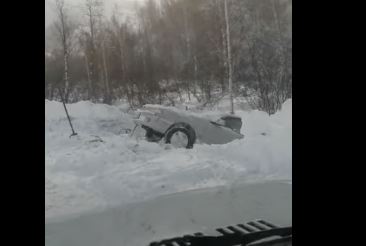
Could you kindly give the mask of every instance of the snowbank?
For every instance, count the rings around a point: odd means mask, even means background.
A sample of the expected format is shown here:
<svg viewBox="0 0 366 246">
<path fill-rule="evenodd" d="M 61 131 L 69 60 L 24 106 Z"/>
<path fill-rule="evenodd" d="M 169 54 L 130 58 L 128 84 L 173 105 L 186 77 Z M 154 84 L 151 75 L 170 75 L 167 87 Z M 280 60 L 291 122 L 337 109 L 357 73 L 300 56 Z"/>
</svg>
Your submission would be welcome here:
<svg viewBox="0 0 366 246">
<path fill-rule="evenodd" d="M 246 137 L 241 140 L 237 140 L 225 145 L 196 145 L 192 150 L 176 149 L 132 138 L 123 133 L 123 129 L 133 127 L 132 114 L 126 114 L 123 105 L 113 106 L 84 102 L 68 105 L 68 109 L 73 121 L 74 127 L 78 133 L 78 137 L 68 138 L 71 132 L 61 103 L 50 101 L 45 102 L 46 127 L 45 131 L 46 153 L 46 175 L 45 179 L 46 207 L 46 220 L 63 217 L 139 201 L 163 195 L 186 190 L 262 180 L 291 180 L 292 150 L 292 104 L 289 100 L 284 103 L 281 111 L 271 116 L 263 112 L 257 111 L 236 111 L 237 115 L 241 116 L 243 120 L 243 126 L 241 131 Z M 201 111 L 204 116 L 221 115 L 223 111 Z M 92 135 L 99 135 L 104 142 L 92 141 Z"/>
</svg>

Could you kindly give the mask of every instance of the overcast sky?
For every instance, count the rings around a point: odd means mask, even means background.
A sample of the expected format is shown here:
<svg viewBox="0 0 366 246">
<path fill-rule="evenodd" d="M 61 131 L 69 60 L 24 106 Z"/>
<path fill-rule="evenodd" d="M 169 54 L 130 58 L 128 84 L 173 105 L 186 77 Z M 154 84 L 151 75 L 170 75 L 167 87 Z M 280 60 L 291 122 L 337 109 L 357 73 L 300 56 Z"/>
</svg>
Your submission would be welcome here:
<svg viewBox="0 0 366 246">
<path fill-rule="evenodd" d="M 134 3 L 138 2 L 139 3 L 144 1 L 146 0 L 102 0 L 105 4 L 105 9 L 107 13 L 110 13 L 115 5 L 116 3 L 120 8 L 127 7 L 132 8 L 133 4 Z M 53 20 L 54 16 L 54 12 L 52 8 L 54 4 L 54 0 L 45 0 L 45 27 L 47 27 Z M 75 7 L 82 3 L 83 3 L 84 0 L 64 0 L 71 6 Z"/>
</svg>

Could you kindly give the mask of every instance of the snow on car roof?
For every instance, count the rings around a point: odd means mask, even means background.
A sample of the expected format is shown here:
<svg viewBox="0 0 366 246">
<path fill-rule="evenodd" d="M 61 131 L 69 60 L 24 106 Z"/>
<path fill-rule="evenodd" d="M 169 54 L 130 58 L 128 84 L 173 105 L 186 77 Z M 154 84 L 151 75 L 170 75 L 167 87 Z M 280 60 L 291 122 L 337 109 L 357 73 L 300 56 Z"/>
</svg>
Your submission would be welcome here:
<svg viewBox="0 0 366 246">
<path fill-rule="evenodd" d="M 241 117 L 237 115 L 234 115 L 226 113 L 222 113 L 218 114 L 216 113 L 212 115 L 213 114 L 207 114 L 207 112 L 204 114 L 200 111 L 190 109 L 186 110 L 177 108 L 175 107 L 165 106 L 153 104 L 148 104 L 144 105 L 142 110 L 139 111 L 142 112 L 146 112 L 146 110 L 153 110 L 151 111 L 158 110 L 165 110 L 170 111 L 188 116 L 194 116 L 211 120 L 216 120 L 222 118 L 236 118 L 241 119 Z"/>
<path fill-rule="evenodd" d="M 201 113 L 200 112 L 196 112 L 191 110 L 187 110 L 181 109 L 174 107 L 157 105 L 153 104 L 147 104 L 143 106 L 143 110 L 153 110 L 151 111 L 160 110 L 164 110 L 174 112 L 178 114 L 189 116 L 194 116 L 202 118 L 207 118 L 205 117 L 203 117 Z"/>
</svg>

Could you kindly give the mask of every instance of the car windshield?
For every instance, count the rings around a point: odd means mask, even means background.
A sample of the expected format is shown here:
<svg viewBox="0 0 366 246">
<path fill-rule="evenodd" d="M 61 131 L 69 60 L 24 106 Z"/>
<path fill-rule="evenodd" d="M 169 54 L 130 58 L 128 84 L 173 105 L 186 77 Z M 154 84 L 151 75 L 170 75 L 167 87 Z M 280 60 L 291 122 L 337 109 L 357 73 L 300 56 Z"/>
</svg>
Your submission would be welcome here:
<svg viewBox="0 0 366 246">
<path fill-rule="evenodd" d="M 208 237 L 220 237 L 235 230 L 240 235 L 273 228 L 257 220 L 262 220 L 281 228 L 292 227 L 292 0 L 286 0 L 45 0 L 46 21 L 45 30 L 45 231 L 46 246 L 59 245 L 79 246 L 116 245 L 139 246 L 186 235 L 204 235 Z"/>
</svg>

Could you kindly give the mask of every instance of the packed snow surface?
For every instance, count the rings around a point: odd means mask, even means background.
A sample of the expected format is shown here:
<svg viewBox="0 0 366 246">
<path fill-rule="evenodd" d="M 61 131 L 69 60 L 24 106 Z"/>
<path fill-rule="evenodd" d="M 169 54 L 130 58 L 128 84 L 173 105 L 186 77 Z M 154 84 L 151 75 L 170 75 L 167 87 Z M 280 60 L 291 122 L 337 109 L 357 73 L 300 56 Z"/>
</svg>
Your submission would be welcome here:
<svg viewBox="0 0 366 246">
<path fill-rule="evenodd" d="M 45 229 L 45 246 L 138 246 L 149 245 L 154 241 L 200 232 L 206 235 L 217 236 L 221 235 L 214 229 L 216 228 L 245 223 L 260 218 L 280 226 L 287 226 L 292 225 L 292 185 L 281 181 L 270 181 L 257 183 L 247 183 L 188 191 L 162 196 L 145 201 L 104 210 L 100 212 L 86 214 L 69 220 L 53 223 L 47 223 Z"/>
<path fill-rule="evenodd" d="M 101 104 L 95 104 L 85 101 L 67 105 L 77 136 L 69 138 L 71 132 L 62 103 L 45 100 L 45 107 L 45 173 L 45 210 L 46 222 L 108 208 L 150 199 L 160 196 L 188 190 L 249 182 L 276 180 L 292 180 L 292 103 L 290 99 L 284 103 L 282 110 L 271 116 L 263 112 L 255 110 L 237 110 L 236 115 L 242 117 L 243 125 L 241 131 L 245 138 L 223 145 L 212 145 L 196 144 L 193 149 L 174 149 L 167 145 L 146 142 L 142 139 L 125 134 L 125 130 L 133 128 L 134 112 L 128 111 L 125 105 L 112 106 Z M 203 117 L 213 118 L 227 112 L 218 108 L 196 112 Z"/>
</svg>

